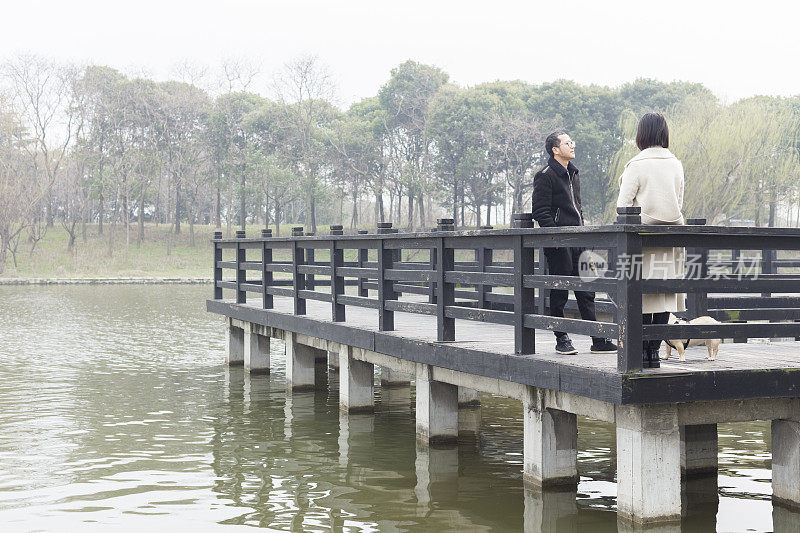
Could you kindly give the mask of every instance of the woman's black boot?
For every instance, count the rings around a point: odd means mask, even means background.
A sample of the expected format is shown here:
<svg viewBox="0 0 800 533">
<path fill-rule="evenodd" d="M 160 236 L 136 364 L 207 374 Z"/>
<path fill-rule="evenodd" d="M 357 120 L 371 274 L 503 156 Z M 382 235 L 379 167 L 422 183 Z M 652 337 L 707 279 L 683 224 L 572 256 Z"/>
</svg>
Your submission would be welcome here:
<svg viewBox="0 0 800 533">
<path fill-rule="evenodd" d="M 660 368 L 660 359 L 659 355 L 660 347 L 660 341 L 656 342 L 652 342 L 650 346 L 649 355 L 649 368 Z"/>
</svg>

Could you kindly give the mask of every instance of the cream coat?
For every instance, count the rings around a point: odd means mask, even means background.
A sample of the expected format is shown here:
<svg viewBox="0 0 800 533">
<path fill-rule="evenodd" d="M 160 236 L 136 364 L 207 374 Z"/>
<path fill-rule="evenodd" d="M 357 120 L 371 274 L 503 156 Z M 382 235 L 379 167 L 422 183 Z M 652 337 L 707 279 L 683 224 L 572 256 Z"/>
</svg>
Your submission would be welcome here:
<svg viewBox="0 0 800 533">
<path fill-rule="evenodd" d="M 652 147 L 643 150 L 626 164 L 623 174 L 619 179 L 620 191 L 617 203 L 618 207 L 639 206 L 642 212 L 642 222 L 649 225 L 684 224 L 682 210 L 684 187 L 684 176 L 682 164 L 667 148 Z M 685 252 L 683 248 L 650 247 L 643 249 L 642 273 L 643 279 L 659 279 L 682 278 L 684 274 Z M 644 294 L 642 301 L 643 313 L 677 312 L 686 310 L 684 293 L 677 294 Z"/>
</svg>

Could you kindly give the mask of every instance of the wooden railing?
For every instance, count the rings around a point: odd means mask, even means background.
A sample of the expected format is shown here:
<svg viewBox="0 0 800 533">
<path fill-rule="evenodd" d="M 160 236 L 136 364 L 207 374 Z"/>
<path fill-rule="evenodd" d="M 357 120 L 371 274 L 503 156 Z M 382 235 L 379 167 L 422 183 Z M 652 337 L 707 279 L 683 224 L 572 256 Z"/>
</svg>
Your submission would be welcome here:
<svg viewBox="0 0 800 533">
<path fill-rule="evenodd" d="M 438 341 L 455 341 L 457 318 L 513 326 L 516 354 L 535 354 L 535 329 L 540 329 L 618 339 L 618 372 L 640 371 L 642 339 L 800 337 L 800 274 L 777 270 L 800 266 L 800 259 L 778 259 L 779 254 L 796 254 L 800 247 L 800 229 L 705 226 L 703 220 L 690 220 L 688 226 L 643 226 L 636 208 L 621 208 L 615 225 L 585 227 L 533 228 L 530 215 L 514 215 L 514 228 L 454 231 L 451 219 L 440 219 L 438 227 L 428 232 L 399 233 L 388 223 L 380 223 L 377 233 L 343 234 L 341 226 L 331 226 L 330 235 L 303 235 L 302 228 L 294 228 L 290 237 L 274 237 L 265 229 L 259 238 L 248 238 L 240 231 L 235 239 L 214 238 L 214 299 L 223 299 L 223 290 L 234 291 L 236 303 L 246 303 L 248 292 L 260 295 L 262 309 L 273 309 L 274 297 L 291 298 L 295 315 L 305 315 L 308 299 L 330 303 L 332 321 L 345 322 L 348 306 L 377 309 L 379 330 L 394 330 L 394 313 L 401 312 L 436 316 Z M 642 325 L 642 293 L 688 293 L 688 316 L 710 315 L 724 322 L 718 325 Z M 592 249 L 610 264 L 598 277 L 549 275 L 541 258 L 546 247 L 578 247 Z M 642 280 L 640 259 L 644 247 L 685 247 L 693 265 L 681 279 Z M 548 316 L 549 289 L 596 291 L 598 322 Z M 762 251 L 755 270 L 742 268 L 739 258 L 743 250 Z M 725 251 L 730 258 L 715 264 L 719 250 Z M 578 312 L 574 300 L 566 308 L 567 314 Z M 226 279 L 222 274 L 232 270 L 235 276 Z"/>
</svg>

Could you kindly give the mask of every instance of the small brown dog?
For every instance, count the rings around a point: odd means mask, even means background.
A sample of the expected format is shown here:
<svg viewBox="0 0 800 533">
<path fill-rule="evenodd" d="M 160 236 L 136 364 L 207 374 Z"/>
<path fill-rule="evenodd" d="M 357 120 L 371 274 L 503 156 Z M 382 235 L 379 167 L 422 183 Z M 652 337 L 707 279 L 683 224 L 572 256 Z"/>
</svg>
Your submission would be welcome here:
<svg viewBox="0 0 800 533">
<path fill-rule="evenodd" d="M 694 346 L 706 345 L 708 351 L 707 360 L 716 360 L 716 359 L 722 339 L 684 339 L 682 340 L 671 340 L 665 341 L 666 345 L 666 353 L 663 359 L 668 360 L 671 355 L 672 348 L 676 349 L 679 355 L 679 362 L 685 362 L 685 348 Z M 670 313 L 668 324 L 690 324 L 705 325 L 718 324 L 718 321 L 708 316 L 704 316 L 693 319 L 687 322 L 686 320 L 678 318 Z"/>
</svg>

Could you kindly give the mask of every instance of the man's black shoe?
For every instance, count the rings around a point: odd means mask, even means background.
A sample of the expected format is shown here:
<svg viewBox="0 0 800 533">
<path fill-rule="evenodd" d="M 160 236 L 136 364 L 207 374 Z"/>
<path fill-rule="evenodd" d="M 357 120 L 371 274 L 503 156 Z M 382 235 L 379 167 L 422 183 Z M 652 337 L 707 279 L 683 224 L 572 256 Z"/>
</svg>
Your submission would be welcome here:
<svg viewBox="0 0 800 533">
<path fill-rule="evenodd" d="M 612 342 L 608 339 L 604 339 L 600 341 L 593 341 L 591 348 L 591 353 L 603 354 L 610 353 L 617 353 L 618 349 L 617 345 Z"/>
<path fill-rule="evenodd" d="M 578 352 L 574 347 L 571 342 L 568 336 L 565 335 L 557 338 L 556 345 L 556 353 L 564 355 L 568 355 L 577 354 Z"/>
</svg>

